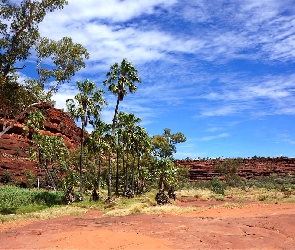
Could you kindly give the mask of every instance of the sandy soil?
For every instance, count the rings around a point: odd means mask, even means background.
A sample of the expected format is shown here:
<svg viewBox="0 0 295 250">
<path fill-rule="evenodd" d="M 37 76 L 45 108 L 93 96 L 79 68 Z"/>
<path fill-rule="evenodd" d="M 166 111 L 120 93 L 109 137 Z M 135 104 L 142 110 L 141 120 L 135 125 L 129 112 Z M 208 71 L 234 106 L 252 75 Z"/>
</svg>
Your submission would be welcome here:
<svg viewBox="0 0 295 250">
<path fill-rule="evenodd" d="M 295 249 L 295 204 L 275 204 L 249 203 L 241 207 L 224 205 L 220 202 L 208 202 L 191 199 L 177 200 L 176 205 L 183 206 L 194 206 L 201 207 L 200 210 L 184 214 L 169 214 L 153 215 L 139 214 L 120 217 L 106 217 L 99 211 L 90 211 L 82 217 L 65 217 L 47 220 L 17 222 L 0 225 L 0 249 L 160 249 L 279 249 Z"/>
</svg>

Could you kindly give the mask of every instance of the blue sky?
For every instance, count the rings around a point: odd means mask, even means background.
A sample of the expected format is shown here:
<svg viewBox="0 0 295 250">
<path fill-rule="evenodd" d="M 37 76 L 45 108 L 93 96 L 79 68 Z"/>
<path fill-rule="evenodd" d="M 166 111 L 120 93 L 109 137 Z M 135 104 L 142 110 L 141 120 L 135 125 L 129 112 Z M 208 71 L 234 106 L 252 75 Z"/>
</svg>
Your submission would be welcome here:
<svg viewBox="0 0 295 250">
<path fill-rule="evenodd" d="M 120 105 L 120 110 L 133 113 L 142 119 L 141 125 L 146 128 L 150 135 L 162 134 L 164 128 L 170 128 L 172 133 L 181 132 L 187 137 L 187 142 L 178 145 L 176 159 L 207 157 L 247 157 L 258 156 L 273 157 L 282 156 L 295 157 L 295 0 L 195 0 L 107 0 L 69 0 L 69 4 L 61 11 L 50 13 L 40 27 L 41 35 L 57 40 L 65 36 L 73 37 L 74 42 L 83 44 L 91 55 L 87 63 L 87 67 L 76 74 L 71 83 L 62 85 L 54 97 L 57 108 L 65 108 L 65 100 L 74 96 L 77 92 L 74 85 L 77 80 L 89 79 L 96 82 L 100 89 L 111 64 L 126 58 L 132 62 L 139 72 L 142 82 L 134 95 L 129 94 Z M 106 98 L 110 106 L 104 109 L 102 117 L 106 122 L 111 122 L 115 105 L 116 97 L 106 92 Z"/>
</svg>

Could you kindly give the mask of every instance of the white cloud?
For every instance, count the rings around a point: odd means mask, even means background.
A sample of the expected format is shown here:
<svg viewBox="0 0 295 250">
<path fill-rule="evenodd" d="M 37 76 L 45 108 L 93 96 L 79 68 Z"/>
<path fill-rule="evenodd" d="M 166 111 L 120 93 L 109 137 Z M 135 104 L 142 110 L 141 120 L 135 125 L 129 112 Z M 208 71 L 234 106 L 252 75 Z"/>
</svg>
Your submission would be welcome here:
<svg viewBox="0 0 295 250">
<path fill-rule="evenodd" d="M 288 144 L 295 145 L 295 137 L 293 136 L 289 133 L 280 133 L 282 134 L 278 134 L 277 137 L 277 143 L 279 143 L 283 142 Z"/>
<path fill-rule="evenodd" d="M 121 103 L 121 108 L 135 113 L 146 123 L 153 123 L 166 112 L 186 104 L 186 110 L 194 110 L 195 114 L 189 114 L 196 117 L 235 116 L 258 116 L 281 114 L 295 114 L 295 80 L 291 67 L 289 71 L 273 72 L 267 68 L 294 63 L 295 57 L 295 12 L 290 0 L 281 1 L 273 0 L 227 1 L 151 0 L 127 1 L 111 0 L 107 1 L 87 0 L 83 1 L 71 0 L 63 10 L 50 13 L 40 27 L 41 34 L 56 40 L 67 36 L 86 47 L 90 54 L 90 59 L 87 63 L 87 67 L 78 72 L 73 80 L 91 77 L 100 85 L 111 64 L 126 58 L 138 68 L 144 82 L 135 96 Z M 62 87 L 55 97 L 58 107 L 65 107 L 65 100 L 74 96 L 76 90 Z M 106 120 L 112 121 L 112 102 L 102 115 Z M 238 66 L 240 62 L 245 63 L 244 69 Z M 258 71 L 255 67 L 262 67 Z"/>
<path fill-rule="evenodd" d="M 200 139 L 200 141 L 209 141 L 222 138 L 228 137 L 231 136 L 227 133 L 221 133 L 221 134 L 210 136 L 206 136 Z"/>
<path fill-rule="evenodd" d="M 250 115 L 250 116 L 278 114 L 294 114 L 295 110 L 293 101 L 294 99 L 295 75 L 269 75 L 261 77 L 252 77 L 250 74 L 233 80 L 230 79 L 235 78 L 235 73 L 227 75 L 228 82 L 224 79 L 220 79 L 221 84 L 215 87 L 215 91 L 201 96 L 199 97 L 209 100 L 209 105 L 202 105 L 200 115 L 203 116 L 216 116 L 239 115 Z"/>
<path fill-rule="evenodd" d="M 69 0 L 69 5 L 64 9 L 69 13 L 71 20 L 98 19 L 108 20 L 112 22 L 124 22 L 136 17 L 138 17 L 144 14 L 151 14 L 155 12 L 155 8 L 158 7 L 166 8 L 175 4 L 178 0 L 148 0 L 150 1 L 142 0 L 136 0 L 138 1 L 128 0 L 123 1 L 117 0 L 110 0 L 106 1 L 102 0 L 84 0 L 82 5 L 81 0 Z"/>
</svg>

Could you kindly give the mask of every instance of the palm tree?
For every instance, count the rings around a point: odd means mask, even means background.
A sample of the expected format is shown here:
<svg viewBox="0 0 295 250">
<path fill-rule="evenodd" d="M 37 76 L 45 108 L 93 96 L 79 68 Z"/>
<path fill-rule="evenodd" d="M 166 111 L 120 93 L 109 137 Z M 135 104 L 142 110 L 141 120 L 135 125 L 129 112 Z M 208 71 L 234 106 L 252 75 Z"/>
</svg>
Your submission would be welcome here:
<svg viewBox="0 0 295 250">
<path fill-rule="evenodd" d="M 146 154 L 144 153 L 149 153 L 151 149 L 151 139 L 149 135 L 144 128 L 140 127 L 141 126 L 136 126 L 135 129 L 133 136 L 133 140 L 135 153 L 137 156 L 137 195 L 139 192 L 139 188 L 140 184 L 139 183 L 142 178 L 140 170 L 140 163 L 142 155 Z M 132 188 L 134 188 L 134 179 L 132 179 Z"/>
<path fill-rule="evenodd" d="M 111 125 L 104 122 L 100 120 L 96 120 L 91 122 L 92 126 L 93 125 L 94 129 L 91 135 L 87 139 L 86 144 L 90 152 L 94 155 L 95 155 L 97 163 L 97 190 L 98 194 L 100 193 L 101 179 L 101 165 L 102 155 L 109 151 L 110 149 L 110 145 L 108 142 L 107 137 L 111 128 Z"/>
<path fill-rule="evenodd" d="M 86 80 L 83 82 L 77 81 L 77 86 L 80 92 L 73 98 L 75 99 L 70 99 L 66 100 L 67 108 L 70 115 L 73 119 L 77 120 L 81 119 L 81 136 L 79 168 L 80 182 L 79 192 L 82 196 L 82 176 L 83 154 L 83 147 L 84 141 L 85 127 L 87 126 L 88 122 L 92 117 L 96 120 L 99 118 L 101 110 L 101 106 L 107 104 L 105 100 L 104 100 L 102 96 L 104 92 L 102 89 L 97 89 L 96 85 L 93 81 Z"/>
<path fill-rule="evenodd" d="M 132 64 L 125 59 L 123 59 L 120 65 L 117 62 L 110 67 L 110 71 L 106 75 L 107 79 L 103 82 L 104 86 L 108 86 L 108 90 L 112 93 L 117 96 L 117 101 L 115 109 L 114 116 L 112 122 L 112 136 L 115 132 L 117 114 L 120 101 L 123 101 L 124 97 L 127 93 L 127 88 L 131 94 L 132 93 L 136 92 L 137 88 L 135 84 L 136 82 L 140 83 L 141 81 L 137 74 L 139 73 Z M 108 172 L 108 199 L 110 202 L 112 198 L 111 191 L 111 178 L 112 180 L 111 171 L 111 167 L 109 163 Z M 111 154 L 109 151 L 109 158 Z M 110 163 L 110 159 L 109 162 Z"/>
<path fill-rule="evenodd" d="M 130 151 L 134 151 L 134 140 L 135 124 L 140 123 L 141 119 L 137 117 L 133 114 L 132 113 L 128 114 L 123 112 L 119 112 L 118 115 L 119 124 L 122 129 L 122 136 L 124 148 L 126 151 L 126 156 L 125 177 L 125 191 L 127 190 L 128 186 L 128 155 L 132 152 Z M 134 172 L 134 164 L 133 164 L 132 175 L 132 184 L 133 184 Z M 135 158 L 133 153 L 133 155 L 133 162 L 134 163 Z M 124 151 L 123 153 L 123 160 L 124 158 Z M 133 185 L 132 186 L 131 184 L 131 186 L 133 190 Z"/>
</svg>

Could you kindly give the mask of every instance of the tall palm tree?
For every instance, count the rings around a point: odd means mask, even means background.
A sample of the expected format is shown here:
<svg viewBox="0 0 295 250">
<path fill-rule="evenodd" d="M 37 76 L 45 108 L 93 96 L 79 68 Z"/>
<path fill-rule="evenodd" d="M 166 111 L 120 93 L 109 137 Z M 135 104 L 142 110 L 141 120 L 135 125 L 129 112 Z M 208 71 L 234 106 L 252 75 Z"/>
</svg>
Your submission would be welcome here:
<svg viewBox="0 0 295 250">
<path fill-rule="evenodd" d="M 82 180 L 83 153 L 84 136 L 85 134 L 85 128 L 87 125 L 89 120 L 93 118 L 96 120 L 99 118 L 101 111 L 101 106 L 107 104 L 103 97 L 104 91 L 101 89 L 97 89 L 96 84 L 93 82 L 88 80 L 82 81 L 84 82 L 76 81 L 79 92 L 74 98 L 75 99 L 70 99 L 66 100 L 67 109 L 71 117 L 76 120 L 81 120 L 81 124 L 80 151 L 79 169 L 80 181 L 79 192 L 81 196 L 83 187 Z"/>
<path fill-rule="evenodd" d="M 111 66 L 109 71 L 106 75 L 107 79 L 103 82 L 104 86 L 108 86 L 108 90 L 115 95 L 116 95 L 117 99 L 114 115 L 112 122 L 112 135 L 114 135 L 115 131 L 117 114 L 120 101 L 124 101 L 123 100 L 127 93 L 127 88 L 131 94 L 132 93 L 136 92 L 137 88 L 135 84 L 136 82 L 140 83 L 141 79 L 137 76 L 138 72 L 136 68 L 129 62 L 124 58 L 120 64 L 116 63 Z M 111 171 L 111 164 L 109 164 L 108 171 L 108 200 L 112 200 L 111 189 L 111 184 L 112 180 Z M 111 156 L 111 152 L 109 152 L 109 157 Z"/>
</svg>

